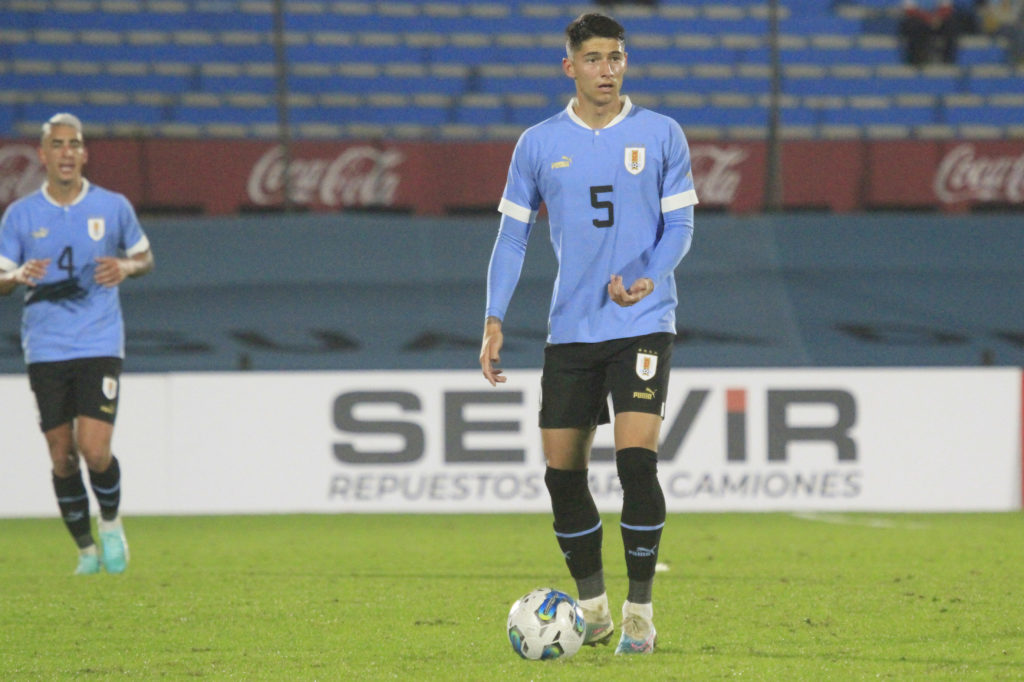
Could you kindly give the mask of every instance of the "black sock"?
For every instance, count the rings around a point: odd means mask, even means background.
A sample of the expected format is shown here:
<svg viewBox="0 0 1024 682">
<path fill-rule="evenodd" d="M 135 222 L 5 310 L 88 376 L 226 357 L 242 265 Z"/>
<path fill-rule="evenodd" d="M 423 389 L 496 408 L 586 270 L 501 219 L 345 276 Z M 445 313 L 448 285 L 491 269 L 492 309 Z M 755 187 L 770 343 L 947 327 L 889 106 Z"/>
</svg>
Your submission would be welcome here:
<svg viewBox="0 0 1024 682">
<path fill-rule="evenodd" d="M 116 457 L 112 456 L 110 464 L 106 470 L 98 473 L 91 470 L 89 472 L 91 486 L 99 504 L 101 517 L 104 521 L 110 521 L 117 517 L 120 499 L 121 479 L 119 463 Z"/>
<path fill-rule="evenodd" d="M 644 448 L 627 448 L 616 452 L 616 464 L 623 491 L 623 504 L 621 520 L 621 532 L 624 546 L 629 586 L 628 601 L 635 603 L 650 603 L 653 581 L 662 531 L 666 517 L 666 509 L 664 495 L 657 477 L 657 453 Z"/>
<path fill-rule="evenodd" d="M 52 479 L 61 515 L 66 526 L 79 548 L 84 548 L 94 544 L 91 532 L 91 525 L 88 494 L 85 488 L 80 469 L 69 477 L 63 478 L 53 474 Z"/>
<path fill-rule="evenodd" d="M 604 592 L 601 551 L 602 547 L 603 531 L 599 514 L 589 489 L 587 470 L 577 471 L 558 470 L 548 467 L 545 474 L 545 482 L 550 494 L 554 518 L 553 527 L 568 568 L 577 585 L 580 600 L 598 596 Z"/>
</svg>

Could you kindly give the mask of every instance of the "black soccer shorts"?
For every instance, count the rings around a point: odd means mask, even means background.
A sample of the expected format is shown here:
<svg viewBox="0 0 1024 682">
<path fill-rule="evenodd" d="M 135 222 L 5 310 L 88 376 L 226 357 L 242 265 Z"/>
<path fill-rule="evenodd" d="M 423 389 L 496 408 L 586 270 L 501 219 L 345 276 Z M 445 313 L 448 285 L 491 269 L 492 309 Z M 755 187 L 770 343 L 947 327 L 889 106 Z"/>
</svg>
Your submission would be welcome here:
<svg viewBox="0 0 1024 682">
<path fill-rule="evenodd" d="M 28 370 L 30 385 L 35 395 L 39 412 L 40 428 L 44 432 L 71 421 L 78 416 L 86 416 L 114 424 L 118 407 L 122 359 L 115 357 L 93 357 L 62 361 L 29 363 Z"/>
<path fill-rule="evenodd" d="M 615 414 L 632 411 L 654 414 L 664 417 L 666 396 L 674 337 L 671 333 L 664 332 L 594 343 L 549 344 L 545 349 L 545 358 L 541 382 L 541 406 L 539 419 L 541 428 L 587 428 L 611 422 L 607 400 L 610 393 Z"/>
</svg>

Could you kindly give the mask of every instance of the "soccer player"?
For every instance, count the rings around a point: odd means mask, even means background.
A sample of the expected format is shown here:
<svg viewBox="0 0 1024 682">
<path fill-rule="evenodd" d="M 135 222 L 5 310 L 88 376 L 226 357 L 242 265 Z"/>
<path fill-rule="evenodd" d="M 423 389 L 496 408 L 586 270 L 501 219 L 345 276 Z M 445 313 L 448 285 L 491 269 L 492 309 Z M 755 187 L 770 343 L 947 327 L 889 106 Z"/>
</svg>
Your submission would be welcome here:
<svg viewBox="0 0 1024 682">
<path fill-rule="evenodd" d="M 676 121 L 635 105 L 620 93 L 627 65 L 623 26 L 608 16 L 588 12 L 568 24 L 563 72 L 575 82 L 576 94 L 562 112 L 526 130 L 516 144 L 499 210 L 502 216 L 488 271 L 486 314 L 480 361 L 484 376 L 493 385 L 507 380 L 498 365 L 503 342 L 502 323 L 523 265 L 527 241 L 542 201 L 547 207 L 551 240 L 559 266 L 551 301 L 541 389 L 540 427 L 546 463 L 545 481 L 552 503 L 555 535 L 577 587 L 587 626 L 585 644 L 608 643 L 614 630 L 605 589 L 602 560 L 602 523 L 587 482 L 590 451 L 596 425 L 609 422 L 608 395 L 612 397 L 617 470 L 623 491 L 621 526 L 629 584 L 617 654 L 652 654 L 656 641 L 651 590 L 667 508 L 657 476 L 657 452 L 674 337 L 677 299 L 674 271 L 690 247 L 696 198 L 686 138 Z"/>
<path fill-rule="evenodd" d="M 110 451 L 119 399 L 119 381 L 124 353 L 124 328 L 117 286 L 127 278 L 144 275 L 155 267 L 150 245 L 127 198 L 92 184 L 82 174 L 87 158 L 80 119 L 71 114 L 60 112 L 43 124 L 38 154 L 47 174 L 42 188 L 10 205 L 0 221 L 0 295 L 10 295 L 18 285 L 25 285 L 21 338 L 31 387 L 36 397 L 41 428 L 52 460 L 52 480 L 62 518 L 80 551 L 76 574 L 96 574 L 102 568 L 111 573 L 124 573 L 129 555 L 119 510 L 122 476 L 118 460 Z M 101 558 L 92 535 L 89 499 L 80 468 L 80 457 L 85 463 L 101 515 L 98 524 L 103 553 Z"/>
</svg>

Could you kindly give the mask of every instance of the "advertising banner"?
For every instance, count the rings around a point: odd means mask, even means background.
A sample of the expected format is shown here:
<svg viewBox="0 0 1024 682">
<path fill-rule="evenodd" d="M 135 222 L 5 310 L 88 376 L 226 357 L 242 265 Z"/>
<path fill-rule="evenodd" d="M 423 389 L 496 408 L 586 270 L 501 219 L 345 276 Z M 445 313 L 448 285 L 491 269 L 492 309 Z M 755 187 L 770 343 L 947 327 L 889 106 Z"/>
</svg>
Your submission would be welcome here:
<svg viewBox="0 0 1024 682">
<path fill-rule="evenodd" d="M 123 507 L 126 514 L 348 512 L 548 512 L 549 504 L 536 414 L 539 400 L 539 370 L 512 370 L 507 384 L 492 389 L 476 371 L 293 372 L 286 373 L 125 374 L 114 446 L 124 473 Z M 670 511 L 1001 511 L 1021 508 L 1021 371 L 1016 369 L 676 370 L 667 402 L 658 470 Z M 5 476 L 0 479 L 0 516 L 47 516 L 56 514 L 45 447 L 35 425 L 31 394 L 23 377 L 0 377 L 0 394 L 4 403 Z M 590 485 L 600 510 L 614 512 L 622 506 L 610 426 L 598 427 L 590 470 Z"/>
<path fill-rule="evenodd" d="M 86 174 L 96 183 L 125 194 L 141 211 L 185 211 L 212 215 L 281 209 L 286 185 L 293 207 L 311 211 L 384 210 L 429 215 L 497 210 L 514 142 L 351 142 L 297 141 L 286 153 L 274 142 L 252 140 L 94 139 L 87 140 L 91 162 Z M 975 206 L 1024 207 L 1024 140 L 981 141 L 861 140 L 786 140 L 781 145 L 783 208 L 842 212 L 881 208 L 932 208 L 959 212 Z M 695 141 L 691 145 L 693 175 L 702 207 L 744 213 L 763 209 L 767 145 L 758 141 L 730 142 Z M 0 140 L 0 208 L 38 187 L 44 177 L 33 141 Z"/>
</svg>

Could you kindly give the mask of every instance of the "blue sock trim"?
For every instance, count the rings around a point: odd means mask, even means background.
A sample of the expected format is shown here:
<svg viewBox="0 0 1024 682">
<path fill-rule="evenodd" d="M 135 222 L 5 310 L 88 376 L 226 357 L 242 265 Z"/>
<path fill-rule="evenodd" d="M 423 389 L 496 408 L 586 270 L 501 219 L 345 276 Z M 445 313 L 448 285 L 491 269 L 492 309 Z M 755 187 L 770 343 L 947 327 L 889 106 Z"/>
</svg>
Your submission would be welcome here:
<svg viewBox="0 0 1024 682">
<path fill-rule="evenodd" d="M 113 487 L 107 488 L 103 488 L 98 486 L 94 484 L 92 486 L 94 491 L 98 494 L 109 495 L 118 492 L 120 488 L 120 483 L 116 483 Z"/>
<path fill-rule="evenodd" d="M 574 533 L 563 533 L 555 531 L 555 535 L 558 537 L 567 538 L 572 538 L 579 537 L 593 533 L 600 529 L 602 525 L 600 521 L 595 526 L 587 530 L 582 531 Z"/>
<path fill-rule="evenodd" d="M 639 526 L 620 523 L 621 527 L 628 530 L 637 531 L 652 531 L 659 530 L 663 528 L 665 524 L 664 522 L 656 525 L 650 526 Z"/>
</svg>

